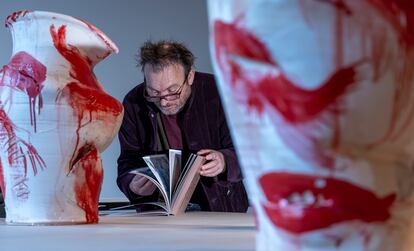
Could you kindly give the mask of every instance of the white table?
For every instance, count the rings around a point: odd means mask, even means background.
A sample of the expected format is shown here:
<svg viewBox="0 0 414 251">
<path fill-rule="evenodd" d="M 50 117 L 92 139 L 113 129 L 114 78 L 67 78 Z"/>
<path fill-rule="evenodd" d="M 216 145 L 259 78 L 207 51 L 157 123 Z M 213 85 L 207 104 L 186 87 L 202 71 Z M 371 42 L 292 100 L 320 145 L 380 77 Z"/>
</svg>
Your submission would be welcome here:
<svg viewBox="0 0 414 251">
<path fill-rule="evenodd" d="M 94 250 L 98 251 L 115 250 L 132 250 L 136 251 L 151 250 L 155 251 L 178 250 L 213 250 L 231 250 L 238 251 L 249 250 L 253 251 L 255 246 L 255 228 L 252 214 L 200 212 L 191 212 L 178 216 L 138 216 L 134 213 L 125 212 L 108 215 L 100 215 L 100 224 L 82 225 L 50 226 L 9 226 L 4 223 L 4 219 L 0 219 L 0 251 L 23 251 L 27 250 L 34 251 L 69 251 Z"/>
</svg>

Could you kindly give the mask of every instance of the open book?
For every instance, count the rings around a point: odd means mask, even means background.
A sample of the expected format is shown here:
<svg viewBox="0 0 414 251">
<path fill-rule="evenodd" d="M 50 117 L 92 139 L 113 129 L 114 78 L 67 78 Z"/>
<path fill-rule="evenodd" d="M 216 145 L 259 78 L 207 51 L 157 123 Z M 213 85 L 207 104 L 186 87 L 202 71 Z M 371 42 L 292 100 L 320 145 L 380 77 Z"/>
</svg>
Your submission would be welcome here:
<svg viewBox="0 0 414 251">
<path fill-rule="evenodd" d="M 175 215 L 184 213 L 191 197 L 200 178 L 199 171 L 206 159 L 202 156 L 191 153 L 186 163 L 182 168 L 182 156 L 181 151 L 170 149 L 168 156 L 165 154 L 152 155 L 143 157 L 143 158 L 147 165 L 147 167 L 134 170 L 129 173 L 131 173 L 140 175 L 149 179 L 157 186 L 165 202 L 152 202 L 147 204 L 157 205 L 164 210 L 167 215 Z"/>
</svg>

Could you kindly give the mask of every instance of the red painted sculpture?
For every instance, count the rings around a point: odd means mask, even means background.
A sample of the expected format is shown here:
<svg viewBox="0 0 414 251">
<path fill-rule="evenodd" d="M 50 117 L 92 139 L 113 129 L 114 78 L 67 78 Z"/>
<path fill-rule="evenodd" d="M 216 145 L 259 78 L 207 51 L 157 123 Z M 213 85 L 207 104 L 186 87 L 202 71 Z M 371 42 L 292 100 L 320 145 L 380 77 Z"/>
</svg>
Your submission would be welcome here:
<svg viewBox="0 0 414 251">
<path fill-rule="evenodd" d="M 43 224 L 94 223 L 98 222 L 98 202 L 103 176 L 103 171 L 100 153 L 110 144 L 118 129 L 123 115 L 123 107 L 117 100 L 106 94 L 93 73 L 93 68 L 97 63 L 118 50 L 115 44 L 100 31 L 89 23 L 58 13 L 21 11 L 14 13 L 7 18 L 5 23 L 13 35 L 13 53 L 9 63 L 0 68 L 0 185 L 5 197 L 7 217 L 5 222 L 13 224 Z"/>
<path fill-rule="evenodd" d="M 212 56 L 224 103 L 243 168 L 250 199 L 255 209 L 258 221 L 257 250 L 316 250 L 320 251 L 347 250 L 403 250 L 414 214 L 414 144 L 414 2 L 407 0 L 252 0 L 231 1 L 209 0 L 209 13 Z"/>
</svg>

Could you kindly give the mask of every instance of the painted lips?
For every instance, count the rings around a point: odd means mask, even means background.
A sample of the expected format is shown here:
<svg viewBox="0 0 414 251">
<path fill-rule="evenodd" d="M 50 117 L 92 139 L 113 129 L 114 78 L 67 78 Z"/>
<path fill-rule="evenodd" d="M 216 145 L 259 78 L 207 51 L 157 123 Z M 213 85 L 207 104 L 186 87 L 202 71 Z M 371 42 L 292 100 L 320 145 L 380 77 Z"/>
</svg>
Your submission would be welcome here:
<svg viewBox="0 0 414 251">
<path fill-rule="evenodd" d="M 383 198 L 379 198 L 372 192 L 348 182 L 331 178 L 312 176 L 282 172 L 274 172 L 263 175 L 259 180 L 267 200 L 262 205 L 266 213 L 274 225 L 292 233 L 299 234 L 328 227 L 334 224 L 346 221 L 358 220 L 365 222 L 386 222 L 390 217 L 390 208 L 396 198 L 396 194 L 390 194 Z"/>
</svg>

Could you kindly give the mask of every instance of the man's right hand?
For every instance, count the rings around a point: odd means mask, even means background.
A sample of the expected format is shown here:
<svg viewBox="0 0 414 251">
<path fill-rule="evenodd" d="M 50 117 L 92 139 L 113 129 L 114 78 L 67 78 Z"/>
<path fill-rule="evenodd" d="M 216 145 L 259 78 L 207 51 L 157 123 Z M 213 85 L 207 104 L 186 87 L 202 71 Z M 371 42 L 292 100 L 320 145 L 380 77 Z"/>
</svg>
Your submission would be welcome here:
<svg viewBox="0 0 414 251">
<path fill-rule="evenodd" d="M 129 183 L 129 188 L 136 194 L 140 196 L 148 196 L 153 194 L 156 188 L 156 185 L 148 179 L 142 176 L 138 175 L 136 175 L 132 180 L 130 184 Z"/>
</svg>

